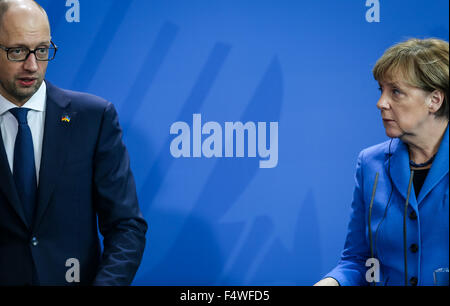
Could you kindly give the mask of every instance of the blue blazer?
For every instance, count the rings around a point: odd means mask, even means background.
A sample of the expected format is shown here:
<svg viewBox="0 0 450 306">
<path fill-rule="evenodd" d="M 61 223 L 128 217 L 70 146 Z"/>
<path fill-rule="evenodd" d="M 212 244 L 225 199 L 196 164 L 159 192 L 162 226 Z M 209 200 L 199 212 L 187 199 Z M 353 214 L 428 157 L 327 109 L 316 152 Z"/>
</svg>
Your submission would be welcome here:
<svg viewBox="0 0 450 306">
<path fill-rule="evenodd" d="M 380 173 L 372 210 L 371 226 L 373 235 L 374 257 L 380 261 L 380 284 L 385 285 L 404 285 L 403 217 L 410 176 L 409 155 L 407 146 L 400 139 L 394 139 L 389 150 L 390 141 L 363 150 L 359 155 L 356 171 L 356 183 L 352 205 L 352 210 L 344 249 L 339 264 L 325 277 L 332 277 L 342 285 L 368 285 L 365 274 L 369 268 L 365 266 L 367 259 L 371 257 L 370 250 L 368 220 L 369 209 L 376 172 Z M 433 285 L 433 270 L 449 266 L 449 128 L 447 128 L 436 157 L 417 198 L 413 186 L 410 196 L 406 225 L 407 233 L 407 259 L 408 285 L 414 284 L 417 279 L 417 285 Z M 409 217 L 413 210 L 418 218 Z M 410 247 L 414 244 L 418 245 L 417 249 Z M 391 175 L 389 177 L 389 162 Z"/>
<path fill-rule="evenodd" d="M 16 189 L 0 134 L 0 285 L 129 285 L 132 281 L 140 263 L 144 250 L 147 225 L 138 206 L 134 179 L 130 170 L 129 156 L 123 143 L 117 114 L 112 104 L 94 96 L 59 89 L 47 82 L 47 101 L 41 166 L 35 215 L 32 224 L 27 223 L 18 195 L 21 191 Z M 70 283 L 66 282 L 66 273 L 73 265 L 66 266 L 66 261 L 71 258 L 78 259 L 80 266 L 80 283 Z M 102 252 L 98 234 L 98 228 L 104 238 Z M 61 119 L 67 115 L 70 123 Z"/>
</svg>

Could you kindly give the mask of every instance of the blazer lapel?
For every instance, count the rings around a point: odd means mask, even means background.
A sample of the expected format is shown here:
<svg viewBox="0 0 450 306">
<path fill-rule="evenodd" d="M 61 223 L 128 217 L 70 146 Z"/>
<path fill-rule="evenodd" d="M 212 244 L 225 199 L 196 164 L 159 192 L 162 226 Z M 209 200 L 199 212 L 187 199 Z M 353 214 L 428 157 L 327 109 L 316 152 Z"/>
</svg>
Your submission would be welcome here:
<svg viewBox="0 0 450 306">
<path fill-rule="evenodd" d="M 395 186 L 398 191 L 406 201 L 410 178 L 411 175 L 409 161 L 409 154 L 407 146 L 400 139 L 396 139 L 397 146 L 393 151 L 391 159 L 391 177 L 393 182 Z M 411 193 L 409 199 L 409 203 L 413 208 L 417 209 L 417 202 L 414 190 L 413 184 L 411 188 Z"/>
<path fill-rule="evenodd" d="M 50 201 L 51 196 L 58 181 L 59 175 L 63 167 L 69 145 L 72 120 L 62 120 L 66 115 L 73 119 L 73 113 L 69 110 L 70 102 L 69 98 L 63 94 L 63 92 L 47 82 L 47 101 L 44 134 L 42 152 L 41 164 L 39 176 L 38 197 L 34 223 L 34 229 L 38 228 L 44 215 Z"/>
<path fill-rule="evenodd" d="M 26 220 L 24 212 L 23 207 L 20 201 L 12 174 L 9 165 L 1 133 L 0 134 L 0 174 L 1 172 L 0 179 L 0 190 L 5 194 L 8 201 L 16 212 L 26 227 L 30 226 Z"/>
<path fill-rule="evenodd" d="M 449 171 L 449 126 L 446 130 L 439 149 L 435 159 L 429 172 L 422 188 L 419 194 L 418 203 L 421 203 L 422 201 L 427 195 L 441 180 Z"/>
</svg>

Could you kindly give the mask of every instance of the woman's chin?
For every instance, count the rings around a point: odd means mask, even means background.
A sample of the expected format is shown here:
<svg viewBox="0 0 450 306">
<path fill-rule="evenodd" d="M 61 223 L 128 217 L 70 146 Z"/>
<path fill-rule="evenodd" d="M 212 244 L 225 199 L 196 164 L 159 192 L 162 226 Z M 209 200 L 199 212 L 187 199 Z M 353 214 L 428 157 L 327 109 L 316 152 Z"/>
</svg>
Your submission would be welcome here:
<svg viewBox="0 0 450 306">
<path fill-rule="evenodd" d="M 386 135 L 390 138 L 400 138 L 398 137 L 402 136 L 402 132 L 400 130 L 393 128 L 386 128 L 385 131 Z"/>
</svg>

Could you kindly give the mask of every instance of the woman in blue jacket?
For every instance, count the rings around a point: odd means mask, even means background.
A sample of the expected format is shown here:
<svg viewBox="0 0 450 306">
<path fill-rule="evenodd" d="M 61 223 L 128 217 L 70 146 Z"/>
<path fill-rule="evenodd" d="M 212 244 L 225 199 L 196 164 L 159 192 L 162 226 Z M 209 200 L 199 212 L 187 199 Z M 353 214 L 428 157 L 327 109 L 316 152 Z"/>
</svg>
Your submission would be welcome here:
<svg viewBox="0 0 450 306">
<path fill-rule="evenodd" d="M 352 211 L 345 244 L 340 263 L 316 285 L 433 285 L 434 271 L 441 268 L 449 268 L 449 116 L 449 43 L 436 39 L 412 39 L 389 48 L 377 62 L 372 73 L 380 86 L 381 96 L 377 104 L 387 135 L 391 140 L 364 150 L 359 155 L 356 171 L 356 183 L 352 205 Z"/>
</svg>

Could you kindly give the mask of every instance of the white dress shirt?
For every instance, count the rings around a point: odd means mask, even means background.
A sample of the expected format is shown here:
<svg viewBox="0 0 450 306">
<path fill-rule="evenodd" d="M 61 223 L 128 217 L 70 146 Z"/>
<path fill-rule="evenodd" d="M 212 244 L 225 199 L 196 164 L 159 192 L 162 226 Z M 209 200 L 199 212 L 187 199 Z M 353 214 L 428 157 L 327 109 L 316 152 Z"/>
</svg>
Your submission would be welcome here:
<svg viewBox="0 0 450 306">
<path fill-rule="evenodd" d="M 46 100 L 46 85 L 44 81 L 39 89 L 22 107 L 30 109 L 27 115 L 28 124 L 32 135 L 35 159 L 36 177 L 38 184 L 39 182 L 39 175 L 42 150 L 42 146 L 44 131 Z M 13 174 L 14 154 L 14 150 L 15 142 L 18 130 L 18 123 L 16 118 L 9 111 L 10 109 L 18 107 L 16 105 L 9 101 L 0 94 L 0 128 L 4 146 L 11 171 Z"/>
</svg>

